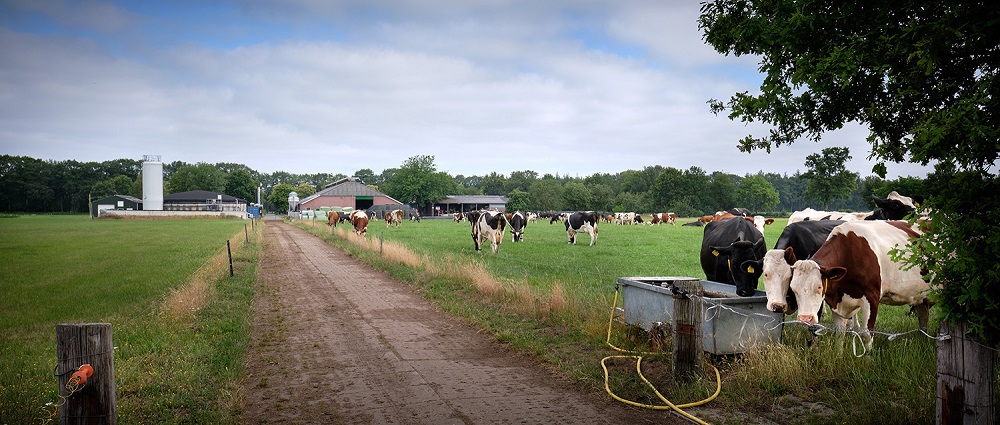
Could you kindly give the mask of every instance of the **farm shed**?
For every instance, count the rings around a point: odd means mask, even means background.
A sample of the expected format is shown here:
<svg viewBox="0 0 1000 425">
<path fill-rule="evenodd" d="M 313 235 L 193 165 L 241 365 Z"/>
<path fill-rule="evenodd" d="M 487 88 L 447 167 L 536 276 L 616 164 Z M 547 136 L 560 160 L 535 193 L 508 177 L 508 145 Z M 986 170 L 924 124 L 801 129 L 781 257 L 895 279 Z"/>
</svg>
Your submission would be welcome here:
<svg viewBox="0 0 1000 425">
<path fill-rule="evenodd" d="M 463 213 L 469 211 L 485 209 L 489 210 L 494 209 L 503 212 L 506 210 L 506 206 L 508 199 L 506 196 L 494 195 L 451 195 L 432 204 L 433 215 L 451 214 L 457 212 Z"/>
<path fill-rule="evenodd" d="M 143 201 L 141 199 L 127 195 L 112 195 L 91 202 L 91 217 L 99 217 L 103 211 L 110 210 L 142 210 Z"/>
<path fill-rule="evenodd" d="M 402 203 L 364 184 L 356 177 L 349 177 L 337 181 L 328 185 L 316 193 L 301 200 L 300 205 L 300 211 L 311 210 L 317 210 L 323 207 L 349 207 L 355 209 L 367 210 L 375 206 L 387 205 L 400 206 Z"/>
<path fill-rule="evenodd" d="M 213 192 L 201 190 L 181 192 L 163 196 L 163 211 L 210 211 L 214 212 L 235 211 L 246 213 L 247 209 L 247 201 L 229 195 Z"/>
</svg>

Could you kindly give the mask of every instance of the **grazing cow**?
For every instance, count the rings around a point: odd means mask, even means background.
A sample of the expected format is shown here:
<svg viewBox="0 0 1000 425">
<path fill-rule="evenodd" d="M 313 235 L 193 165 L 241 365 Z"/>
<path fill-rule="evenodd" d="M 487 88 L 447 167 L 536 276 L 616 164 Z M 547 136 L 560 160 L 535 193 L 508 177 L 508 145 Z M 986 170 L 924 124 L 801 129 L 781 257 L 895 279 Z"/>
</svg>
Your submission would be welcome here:
<svg viewBox="0 0 1000 425">
<path fill-rule="evenodd" d="M 421 214 L 417 211 L 413 211 L 409 213 L 409 217 L 410 221 L 413 221 L 420 222 L 421 218 Z"/>
<path fill-rule="evenodd" d="M 386 211 L 384 214 L 384 219 L 386 222 L 387 228 L 391 228 L 393 224 L 398 228 L 401 224 L 403 217 L 403 212 L 400 208 L 392 211 Z"/>
<path fill-rule="evenodd" d="M 613 223 L 614 219 L 614 216 L 610 214 L 609 214 L 604 217 L 604 221 L 608 223 Z"/>
<path fill-rule="evenodd" d="M 473 226 L 473 237 L 477 251 L 481 251 L 482 243 L 486 240 L 490 241 L 491 248 L 494 253 L 498 253 L 499 247 L 502 241 L 506 223 L 504 215 L 496 211 L 484 211 L 478 214 Z"/>
<path fill-rule="evenodd" d="M 740 265 L 749 260 L 757 261 L 762 258 L 766 249 L 763 236 L 750 222 L 744 219 L 714 221 L 705 225 L 700 258 L 702 268 L 708 280 L 735 285 L 737 295 L 745 297 L 754 295 L 758 280 L 762 272 L 760 268 L 744 268 Z"/>
<path fill-rule="evenodd" d="M 458 223 L 462 221 L 463 217 L 464 217 L 462 213 L 455 213 L 453 214 L 454 220 L 457 224 Z"/>
<path fill-rule="evenodd" d="M 329 213 L 328 211 L 328 226 L 331 226 L 335 227 L 338 223 L 340 219 L 338 213 L 334 211 L 330 211 Z"/>
<path fill-rule="evenodd" d="M 640 224 L 645 225 L 644 221 L 640 214 L 636 214 L 633 221 L 634 224 Z"/>
<path fill-rule="evenodd" d="M 568 213 L 554 213 L 551 215 L 550 224 L 551 224 L 557 221 L 565 221 L 569 215 Z"/>
<path fill-rule="evenodd" d="M 593 246 L 596 242 L 598 235 L 598 229 L 599 217 L 594 211 L 578 212 L 573 213 L 566 218 L 565 225 L 568 236 L 568 243 L 576 245 L 576 234 L 585 232 L 589 234 L 591 239 L 589 246 Z"/>
<path fill-rule="evenodd" d="M 527 215 L 527 221 L 533 223 L 537 223 L 539 216 L 537 213 L 533 212 L 528 212 Z"/>
<path fill-rule="evenodd" d="M 749 271 L 750 269 L 761 270 L 764 282 L 764 289 L 767 296 L 767 310 L 778 313 L 790 313 L 797 310 L 797 304 L 793 293 L 789 292 L 789 287 L 792 277 L 792 271 L 791 266 L 800 258 L 805 259 L 810 257 L 820 248 L 834 228 L 845 222 L 838 220 L 816 220 L 798 222 L 787 225 L 778 238 L 773 249 L 766 252 L 762 260 L 748 261 L 742 263 L 740 267 Z"/>
<path fill-rule="evenodd" d="M 614 213 L 614 220 L 615 224 L 624 225 L 628 224 L 629 225 L 637 223 L 635 219 L 637 213 L 631 212 L 624 213 Z"/>
<path fill-rule="evenodd" d="M 350 219 L 353 226 L 356 234 L 363 237 L 366 235 L 367 227 L 369 220 L 368 216 L 364 210 L 356 210 L 351 213 Z"/>
<path fill-rule="evenodd" d="M 668 223 L 675 226 L 676 214 L 671 212 L 666 213 L 654 213 L 650 222 L 650 224 L 655 225 L 663 223 Z"/>
<path fill-rule="evenodd" d="M 818 321 L 815 313 L 825 300 L 833 312 L 835 328 L 842 330 L 849 327 L 857 329 L 863 335 L 867 347 L 871 346 L 879 305 L 910 305 L 917 311 L 920 328 L 926 329 L 931 301 L 926 297 L 929 283 L 923 279 L 919 268 L 911 267 L 905 270 L 891 258 L 888 251 L 908 244 L 910 239 L 921 235 L 904 221 L 848 221 L 834 228 L 827 239 L 811 258 L 794 262 L 790 288 L 794 293 L 799 307 L 798 320 L 811 324 Z M 859 326 L 856 315 L 860 310 L 863 327 Z"/>
<path fill-rule="evenodd" d="M 507 215 L 507 221 L 511 227 L 512 235 L 512 242 L 519 242 L 523 240 L 523 234 L 528 221 L 524 213 L 520 211 L 515 212 Z"/>
</svg>

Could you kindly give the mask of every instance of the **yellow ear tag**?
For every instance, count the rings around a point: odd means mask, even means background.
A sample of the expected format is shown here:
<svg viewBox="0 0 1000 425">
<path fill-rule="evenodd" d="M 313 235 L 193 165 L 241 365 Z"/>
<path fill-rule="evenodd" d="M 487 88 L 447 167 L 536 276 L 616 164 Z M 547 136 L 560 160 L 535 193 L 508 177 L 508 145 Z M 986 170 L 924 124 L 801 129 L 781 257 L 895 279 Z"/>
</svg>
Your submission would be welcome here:
<svg viewBox="0 0 1000 425">
<path fill-rule="evenodd" d="M 752 274 L 753 272 L 754 274 L 754 268 L 752 266 L 748 266 L 747 271 L 747 272 Z"/>
<path fill-rule="evenodd" d="M 720 252 L 716 250 L 713 250 L 712 253 L 714 256 L 719 256 L 720 254 Z"/>
</svg>

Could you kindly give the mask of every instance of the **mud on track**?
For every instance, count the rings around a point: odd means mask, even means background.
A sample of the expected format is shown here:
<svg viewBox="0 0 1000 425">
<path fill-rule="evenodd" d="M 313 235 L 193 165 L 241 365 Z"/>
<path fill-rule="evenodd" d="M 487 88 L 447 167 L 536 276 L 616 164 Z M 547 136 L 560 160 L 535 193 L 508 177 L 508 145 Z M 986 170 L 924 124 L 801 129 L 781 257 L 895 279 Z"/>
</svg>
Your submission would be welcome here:
<svg viewBox="0 0 1000 425">
<path fill-rule="evenodd" d="M 279 221 L 268 221 L 254 305 L 253 337 L 247 360 L 246 401 L 241 423 L 402 424 L 602 424 L 687 423 L 671 413 L 634 408 L 612 401 L 605 393 L 583 393 L 527 356 L 517 354 L 467 324 L 444 313 L 415 293 L 406 285 L 368 267 L 304 231 Z"/>
</svg>

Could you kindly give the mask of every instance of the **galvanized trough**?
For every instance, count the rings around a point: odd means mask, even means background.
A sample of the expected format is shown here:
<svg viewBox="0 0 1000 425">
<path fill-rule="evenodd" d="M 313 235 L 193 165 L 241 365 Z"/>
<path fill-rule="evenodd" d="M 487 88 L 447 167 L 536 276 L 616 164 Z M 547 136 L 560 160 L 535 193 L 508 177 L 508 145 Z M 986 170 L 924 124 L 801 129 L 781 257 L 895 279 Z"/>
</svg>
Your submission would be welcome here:
<svg viewBox="0 0 1000 425">
<path fill-rule="evenodd" d="M 685 280 L 701 280 L 704 292 L 694 299 L 702 302 L 702 332 L 705 351 L 717 355 L 742 353 L 755 344 L 781 343 L 783 314 L 770 312 L 766 307 L 767 300 L 764 291 L 756 290 L 754 296 L 740 297 L 736 295 L 734 285 L 688 277 L 623 277 L 618 279 L 617 284 L 621 292 L 625 322 L 648 330 L 661 325 L 673 326 L 674 295 L 671 290 L 673 282 Z"/>
</svg>

